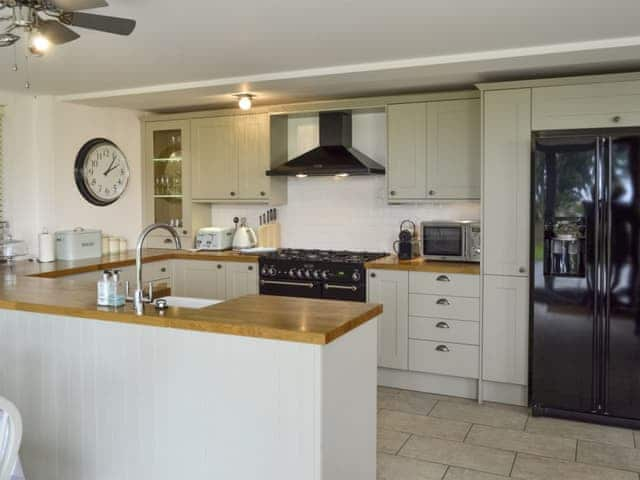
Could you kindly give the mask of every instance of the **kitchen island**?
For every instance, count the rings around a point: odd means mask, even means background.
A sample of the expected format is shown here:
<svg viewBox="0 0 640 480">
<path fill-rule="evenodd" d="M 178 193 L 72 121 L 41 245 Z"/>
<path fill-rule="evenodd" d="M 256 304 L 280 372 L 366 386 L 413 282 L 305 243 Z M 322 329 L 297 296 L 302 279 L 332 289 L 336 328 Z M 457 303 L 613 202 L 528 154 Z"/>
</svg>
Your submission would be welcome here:
<svg viewBox="0 0 640 480">
<path fill-rule="evenodd" d="M 376 318 L 381 312 L 381 305 L 254 295 L 241 297 L 200 309 L 170 308 L 164 313 L 147 304 L 144 315 L 136 316 L 130 305 L 117 309 L 95 307 L 95 285 L 66 279 L 51 268 L 45 275 L 58 278 L 32 277 L 28 264 L 10 270 L 4 266 L 0 297 L 0 393 L 16 403 L 23 416 L 25 432 L 21 456 L 28 479 L 257 479 L 374 479 L 376 439 Z M 104 268 L 104 262 L 88 262 L 83 268 Z"/>
</svg>

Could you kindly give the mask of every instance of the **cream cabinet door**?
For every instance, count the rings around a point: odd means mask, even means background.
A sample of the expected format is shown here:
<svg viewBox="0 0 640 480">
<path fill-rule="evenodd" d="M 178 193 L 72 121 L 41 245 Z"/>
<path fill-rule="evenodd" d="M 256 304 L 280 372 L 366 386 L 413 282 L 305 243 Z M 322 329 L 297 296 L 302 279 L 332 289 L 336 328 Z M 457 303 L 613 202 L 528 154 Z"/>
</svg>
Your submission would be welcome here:
<svg viewBox="0 0 640 480">
<path fill-rule="evenodd" d="M 266 200 L 269 196 L 269 179 L 265 172 L 270 168 L 269 135 L 269 118 L 267 114 L 237 116 L 236 131 L 238 154 L 238 191 L 240 199 L 262 199 Z"/>
<path fill-rule="evenodd" d="M 480 199 L 480 172 L 481 168 L 480 99 L 466 99 L 464 100 L 427 102 L 427 155 L 427 198 L 440 199 Z"/>
<path fill-rule="evenodd" d="M 192 175 L 192 195 L 195 200 L 233 199 L 238 198 L 238 157 L 236 135 L 236 118 L 231 117 L 220 117 L 200 119 L 191 121 Z"/>
<path fill-rule="evenodd" d="M 247 295 L 258 294 L 258 265 L 253 263 L 233 262 L 227 262 L 226 274 L 227 292 L 227 298 L 231 299 Z"/>
<path fill-rule="evenodd" d="M 173 283 L 172 294 L 178 296 L 223 300 L 227 298 L 226 283 L 226 263 L 222 262 L 203 261 L 193 260 L 176 260 L 173 266 Z"/>
<path fill-rule="evenodd" d="M 528 385 L 529 319 L 529 283 L 528 278 L 484 275 L 483 348 L 483 379 L 496 382 L 524 385 Z"/>
<path fill-rule="evenodd" d="M 378 303 L 383 305 L 383 313 L 378 318 L 378 366 L 389 368 L 406 370 L 408 366 L 409 330 L 408 305 L 409 296 L 408 291 L 409 272 L 381 270 L 370 270 L 368 274 L 368 301 L 372 303 Z"/>
<path fill-rule="evenodd" d="M 482 246 L 483 254 L 483 272 L 487 274 L 524 276 L 528 275 L 529 258 L 531 139 L 531 89 L 517 89 L 519 90 L 491 91 L 484 93 L 483 129 L 484 133 L 483 186 L 482 194 L 483 230 Z"/>
<path fill-rule="evenodd" d="M 426 103 L 414 103 L 406 104 L 389 105 L 387 109 L 388 135 L 388 164 L 387 169 L 388 195 L 389 201 L 408 199 L 426 199 Z"/>
</svg>

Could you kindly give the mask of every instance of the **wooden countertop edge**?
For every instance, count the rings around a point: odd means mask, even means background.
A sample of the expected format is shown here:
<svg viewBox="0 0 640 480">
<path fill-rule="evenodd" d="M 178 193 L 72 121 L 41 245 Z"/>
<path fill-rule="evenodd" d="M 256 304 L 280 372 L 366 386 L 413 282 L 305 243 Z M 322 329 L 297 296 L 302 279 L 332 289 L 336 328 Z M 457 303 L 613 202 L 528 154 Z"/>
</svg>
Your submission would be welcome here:
<svg viewBox="0 0 640 480">
<path fill-rule="evenodd" d="M 453 262 L 435 261 L 430 261 L 420 258 L 403 261 L 393 255 L 388 256 L 365 263 L 365 269 L 405 271 L 423 272 L 480 275 L 480 265 L 477 263 Z"/>
<path fill-rule="evenodd" d="M 376 304 L 367 312 L 358 316 L 326 333 L 312 332 L 303 332 L 295 330 L 289 330 L 252 323 L 242 324 L 224 322 L 224 315 L 220 315 L 221 319 L 216 319 L 214 314 L 210 315 L 215 318 L 205 320 L 169 317 L 164 317 L 154 311 L 155 315 L 146 315 L 139 316 L 132 312 L 119 310 L 96 310 L 68 307 L 10 301 L 0 299 L 0 309 L 30 312 L 34 313 L 66 316 L 136 325 L 142 325 L 231 335 L 319 345 L 326 345 L 381 314 L 383 309 L 382 305 Z"/>
<path fill-rule="evenodd" d="M 207 261 L 254 263 L 258 262 L 259 257 L 251 255 L 229 254 L 230 255 L 221 254 L 209 255 L 205 253 L 174 252 L 170 253 L 146 254 L 143 259 L 143 263 L 150 263 L 159 261 L 177 259 L 184 260 Z M 135 259 L 128 258 L 126 259 L 116 259 L 105 261 L 100 260 L 98 263 L 58 269 L 47 272 L 34 273 L 28 276 L 43 278 L 58 278 L 66 276 L 122 267 L 135 265 Z"/>
</svg>

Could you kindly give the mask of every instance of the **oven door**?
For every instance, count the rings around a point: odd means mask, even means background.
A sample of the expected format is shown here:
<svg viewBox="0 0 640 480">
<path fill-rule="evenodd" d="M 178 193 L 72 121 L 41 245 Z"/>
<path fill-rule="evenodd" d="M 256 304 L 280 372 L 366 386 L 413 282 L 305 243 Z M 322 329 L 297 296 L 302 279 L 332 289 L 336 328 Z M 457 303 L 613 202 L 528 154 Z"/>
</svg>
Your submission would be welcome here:
<svg viewBox="0 0 640 480">
<path fill-rule="evenodd" d="M 361 302 L 366 302 L 366 285 L 361 283 L 354 283 L 344 284 L 340 283 L 326 282 L 323 287 L 323 298 L 327 299 L 352 301 Z"/>
<path fill-rule="evenodd" d="M 465 234 L 465 228 L 464 224 L 444 224 L 422 224 L 423 244 L 423 256 L 428 259 L 449 260 L 464 260 L 466 255 Z"/>
<path fill-rule="evenodd" d="M 271 295 L 297 297 L 312 298 L 322 298 L 323 294 L 322 289 L 322 283 L 310 281 L 282 280 L 261 279 L 259 291 L 261 295 Z"/>
</svg>

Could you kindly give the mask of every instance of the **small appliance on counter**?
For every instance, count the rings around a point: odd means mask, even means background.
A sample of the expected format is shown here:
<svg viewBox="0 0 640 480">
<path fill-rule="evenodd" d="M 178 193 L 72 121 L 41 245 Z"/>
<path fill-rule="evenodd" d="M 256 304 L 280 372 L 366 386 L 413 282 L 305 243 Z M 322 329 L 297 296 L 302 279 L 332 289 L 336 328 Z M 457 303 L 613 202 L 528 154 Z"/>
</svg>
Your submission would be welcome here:
<svg viewBox="0 0 640 480">
<path fill-rule="evenodd" d="M 102 257 L 102 232 L 99 230 L 93 230 L 81 228 L 76 229 L 56 232 L 56 259 L 66 261 Z"/>
<path fill-rule="evenodd" d="M 397 255 L 399 260 L 410 260 L 419 257 L 421 253 L 420 250 L 420 242 L 419 237 L 415 223 L 410 220 L 405 220 L 401 222 L 398 240 L 394 241 L 393 246 L 393 250 Z"/>
<path fill-rule="evenodd" d="M 257 238 L 253 229 L 247 226 L 247 221 L 245 217 L 238 219 L 238 217 L 234 217 L 235 229 L 233 237 L 232 246 L 233 250 L 238 250 L 252 248 L 257 246 Z M 238 221 L 241 224 L 238 226 Z"/>
<path fill-rule="evenodd" d="M 21 240 L 14 240 L 10 230 L 9 222 L 3 220 L 0 224 L 0 262 L 12 264 L 16 258 L 26 256 L 27 254 L 27 250 L 26 243 Z"/>
<path fill-rule="evenodd" d="M 422 249 L 423 255 L 426 259 L 446 261 L 473 262 L 479 263 L 481 255 L 481 227 L 479 221 L 461 220 L 463 221 L 429 221 L 421 223 L 423 245 Z"/>
<path fill-rule="evenodd" d="M 234 227 L 211 227 L 200 228 L 196 236 L 195 248 L 198 250 L 206 250 L 219 251 L 230 250 L 232 246 L 234 234 Z"/>
</svg>

